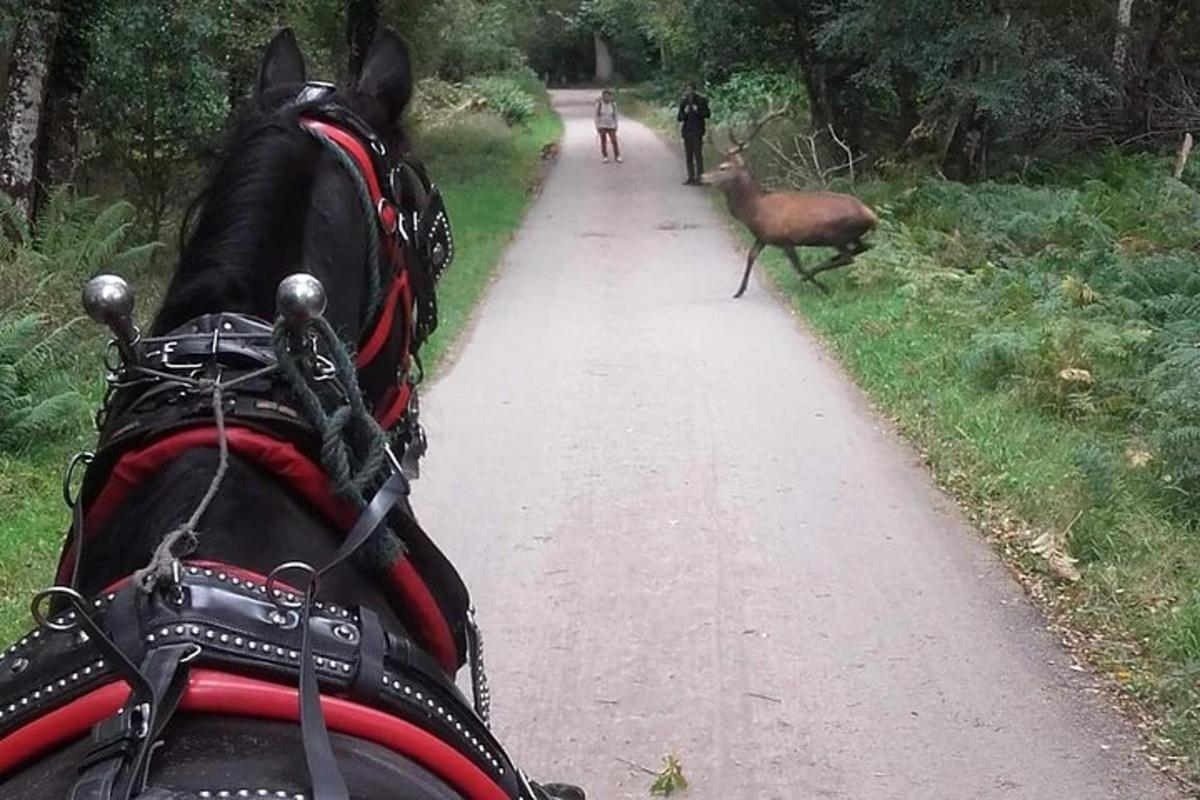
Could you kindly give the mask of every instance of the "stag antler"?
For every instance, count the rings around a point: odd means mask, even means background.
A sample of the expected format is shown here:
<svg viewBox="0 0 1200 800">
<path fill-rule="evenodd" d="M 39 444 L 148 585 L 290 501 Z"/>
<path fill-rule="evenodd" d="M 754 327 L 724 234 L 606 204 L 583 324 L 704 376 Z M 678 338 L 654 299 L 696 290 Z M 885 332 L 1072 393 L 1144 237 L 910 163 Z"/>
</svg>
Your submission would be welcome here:
<svg viewBox="0 0 1200 800">
<path fill-rule="evenodd" d="M 766 113 L 757 120 L 749 133 L 744 140 L 740 140 L 734 135 L 732 130 L 726 132 L 734 147 L 728 152 L 732 154 L 739 153 L 744 151 L 767 123 L 786 114 L 790 109 L 790 100 L 777 109 L 772 102 Z"/>
</svg>

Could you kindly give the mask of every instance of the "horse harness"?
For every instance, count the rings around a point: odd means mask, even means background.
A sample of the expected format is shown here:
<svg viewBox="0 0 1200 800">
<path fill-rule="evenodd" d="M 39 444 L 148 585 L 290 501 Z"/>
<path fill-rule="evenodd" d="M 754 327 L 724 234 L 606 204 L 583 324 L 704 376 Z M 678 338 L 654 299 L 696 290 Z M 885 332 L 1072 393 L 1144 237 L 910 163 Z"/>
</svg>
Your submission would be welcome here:
<svg viewBox="0 0 1200 800">
<path fill-rule="evenodd" d="M 407 503 L 408 480 L 425 445 L 416 406 L 417 349 L 438 324 L 433 285 L 454 254 L 448 220 L 439 194 L 417 161 L 389 159 L 381 141 L 359 117 L 327 100 L 331 87 L 309 83 L 299 95 L 301 125 L 357 169 L 374 208 L 390 286 L 354 358 L 353 382 L 394 384 L 370 415 L 394 437 L 388 452 L 390 468 L 362 510 L 338 496 L 317 459 L 323 442 L 279 378 L 279 330 L 263 320 L 239 314 L 206 314 L 165 336 L 120 343 L 121 359 L 107 357 L 111 390 L 97 419 L 101 447 L 71 464 L 63 491 L 75 519 L 59 565 L 58 585 L 39 594 L 32 608 L 38 627 L 0 655 L 0 777 L 91 731 L 90 745 L 71 800 L 128 800 L 145 790 L 152 755 L 169 720 L 178 711 L 300 721 L 313 800 L 344 800 L 348 795 L 329 744 L 329 729 L 381 744 L 426 766 L 467 799 L 498 800 L 541 797 L 487 730 L 487 690 L 467 592 L 453 567 L 417 524 Z M 282 477 L 331 523 L 347 533 L 335 558 L 321 569 L 287 563 L 265 577 L 222 563 L 175 560 L 170 581 L 150 592 L 128 578 L 88 601 L 74 589 L 87 530 L 96 530 L 144 480 L 189 448 L 219 445 Z M 341 608 L 315 601 L 319 576 L 351 557 L 384 526 L 398 530 L 405 549 L 387 567 L 395 603 L 408 632 L 387 631 L 368 607 Z M 346 392 L 331 358 L 305 339 L 313 383 Z M 472 666 L 474 705 L 459 691 L 452 677 L 465 662 Z M 285 585 L 280 576 L 288 568 L 309 572 L 307 589 Z M 400 346 L 399 372 L 381 375 L 382 353 Z M 71 497 L 72 473 L 79 464 L 88 466 L 78 498 Z M 194 390 L 198 379 L 217 385 L 211 403 Z M 136 356 L 139 369 L 125 369 Z"/>
</svg>

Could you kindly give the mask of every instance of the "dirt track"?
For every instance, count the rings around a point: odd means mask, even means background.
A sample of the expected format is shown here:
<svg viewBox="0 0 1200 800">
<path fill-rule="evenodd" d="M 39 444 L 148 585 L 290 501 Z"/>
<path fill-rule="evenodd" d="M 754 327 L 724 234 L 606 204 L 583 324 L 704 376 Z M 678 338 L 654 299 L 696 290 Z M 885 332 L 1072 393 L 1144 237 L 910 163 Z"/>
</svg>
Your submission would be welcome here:
<svg viewBox="0 0 1200 800">
<path fill-rule="evenodd" d="M 1137 743 L 1049 635 L 1019 589 L 915 458 L 876 417 L 835 364 L 759 284 L 733 301 L 743 256 L 703 191 L 681 185 L 683 160 L 641 125 L 622 123 L 625 165 L 600 164 L 586 93 L 561 93 L 555 99 L 568 124 L 560 160 L 515 244 L 457 362 L 425 397 L 424 416 L 432 446 L 414 497 L 424 523 L 465 573 L 484 625 L 497 731 L 533 777 L 581 782 L 594 799 L 646 798 L 650 778 L 630 763 L 657 769 L 665 752 L 679 753 L 695 800 L 845 798 L 849 800 L 1182 798 L 1133 754 Z"/>
</svg>

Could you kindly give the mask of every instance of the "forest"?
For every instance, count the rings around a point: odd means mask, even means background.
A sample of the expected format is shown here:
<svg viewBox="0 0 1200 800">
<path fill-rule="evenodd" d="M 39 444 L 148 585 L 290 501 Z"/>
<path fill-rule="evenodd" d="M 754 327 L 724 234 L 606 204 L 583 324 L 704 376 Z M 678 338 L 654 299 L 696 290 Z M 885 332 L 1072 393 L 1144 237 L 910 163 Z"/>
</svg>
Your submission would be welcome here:
<svg viewBox="0 0 1200 800">
<path fill-rule="evenodd" d="M 897 427 L 915 443 L 941 483 L 961 502 L 1078 652 L 1148 724 L 1165 768 L 1200 776 L 1200 158 L 1190 152 L 1200 128 L 1200 8 L 1194 0 L 57 0 L 3 0 L 0 15 L 0 409 L 0 590 L 6 634 L 21 626 L 15 615 L 58 543 L 57 471 L 66 454 L 87 439 L 87 410 L 100 396 L 98 335 L 77 318 L 77 285 L 102 268 L 137 276 L 148 309 L 171 266 L 179 221 L 217 146 L 227 115 L 253 90 L 261 45 L 283 24 L 295 29 L 321 77 L 349 76 L 376 29 L 389 25 L 409 39 L 420 79 L 410 121 L 420 151 L 446 189 L 464 255 L 449 286 L 443 348 L 464 320 L 535 187 L 543 150 L 560 131 L 543 86 L 615 86 L 622 109 L 673 138 L 674 106 L 684 81 L 695 81 L 713 106 L 709 161 L 769 109 L 788 108 L 750 148 L 750 167 L 765 185 L 850 191 L 880 212 L 872 251 L 831 277 L 832 296 L 812 294 L 781 259 L 767 264 L 773 281 Z"/>
</svg>

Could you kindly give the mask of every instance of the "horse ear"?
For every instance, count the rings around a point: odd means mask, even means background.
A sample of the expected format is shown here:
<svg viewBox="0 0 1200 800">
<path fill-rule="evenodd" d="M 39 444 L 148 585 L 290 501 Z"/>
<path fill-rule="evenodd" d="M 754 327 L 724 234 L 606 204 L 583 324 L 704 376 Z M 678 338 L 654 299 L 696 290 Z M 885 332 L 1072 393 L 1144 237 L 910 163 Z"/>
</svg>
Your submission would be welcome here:
<svg viewBox="0 0 1200 800">
<path fill-rule="evenodd" d="M 283 28 L 271 41 L 267 47 L 260 70 L 258 88 L 259 92 L 285 85 L 305 83 L 305 64 L 294 34 L 290 28 Z"/>
<path fill-rule="evenodd" d="M 407 105 L 412 95 L 413 87 L 412 71 L 408 47 L 402 39 L 389 31 L 384 31 L 377 36 L 366 54 L 356 88 L 361 93 L 374 98 L 383 104 L 390 118 L 396 119 Z"/>
</svg>

